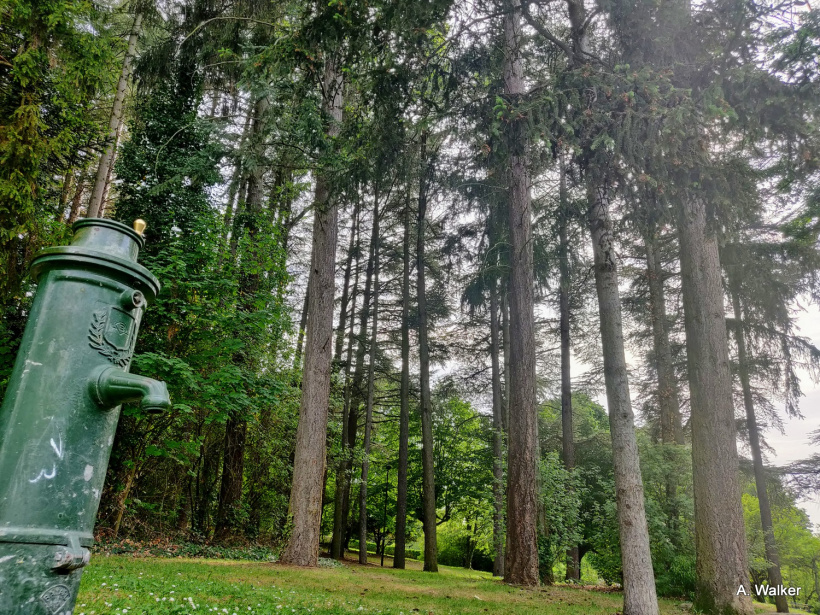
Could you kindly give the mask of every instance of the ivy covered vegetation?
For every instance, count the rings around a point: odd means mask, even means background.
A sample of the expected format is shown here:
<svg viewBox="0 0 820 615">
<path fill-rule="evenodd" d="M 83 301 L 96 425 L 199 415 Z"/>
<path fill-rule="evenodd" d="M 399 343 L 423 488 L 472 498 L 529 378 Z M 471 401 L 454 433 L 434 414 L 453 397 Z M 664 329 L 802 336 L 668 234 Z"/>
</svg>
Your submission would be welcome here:
<svg viewBox="0 0 820 615">
<path fill-rule="evenodd" d="M 97 520 L 101 553 L 272 560 L 309 568 L 344 558 L 436 573 L 440 565 L 487 571 L 511 585 L 618 585 L 624 590 L 601 607 L 634 615 L 670 612 L 665 597 L 693 602 L 700 613 L 752 615 L 755 601 L 820 612 L 820 539 L 798 502 L 820 490 L 820 456 L 777 468 L 767 438 L 800 413 L 801 386 L 817 378 L 820 351 L 797 325 L 802 312 L 817 315 L 820 217 L 820 9 L 800 0 L 469 0 L 0 0 L 0 394 L 5 390 L 36 288 L 27 268 L 39 248 L 70 242 L 72 223 L 84 216 L 148 222 L 140 260 L 162 283 L 161 293 L 145 313 L 131 370 L 168 383 L 174 410 L 162 416 L 123 406 Z M 161 575 L 178 565 L 116 558 L 87 573 L 97 613 L 116 598 L 96 582 L 110 575 Z M 448 570 L 439 577 L 412 572 L 412 583 L 466 588 L 476 577 Z M 760 585 L 801 587 L 799 598 L 763 597 Z M 351 582 L 353 568 L 321 570 L 322 583 Z M 180 574 L 204 575 L 233 569 L 180 563 Z M 476 583 L 504 604 L 507 588 L 482 577 Z M 213 607 L 232 582 L 214 581 Z M 278 582 L 260 572 L 259 587 Z"/>
</svg>

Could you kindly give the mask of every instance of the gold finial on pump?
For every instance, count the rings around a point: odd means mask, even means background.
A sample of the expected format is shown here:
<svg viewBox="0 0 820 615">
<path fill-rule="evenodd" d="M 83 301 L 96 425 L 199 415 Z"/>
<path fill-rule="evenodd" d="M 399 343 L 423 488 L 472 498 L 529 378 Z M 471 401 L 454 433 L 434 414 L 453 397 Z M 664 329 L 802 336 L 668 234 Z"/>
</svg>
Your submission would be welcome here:
<svg viewBox="0 0 820 615">
<path fill-rule="evenodd" d="M 144 231 L 147 226 L 147 224 L 144 220 L 140 219 L 136 219 L 133 223 L 133 228 L 141 237 L 144 233 Z"/>
</svg>

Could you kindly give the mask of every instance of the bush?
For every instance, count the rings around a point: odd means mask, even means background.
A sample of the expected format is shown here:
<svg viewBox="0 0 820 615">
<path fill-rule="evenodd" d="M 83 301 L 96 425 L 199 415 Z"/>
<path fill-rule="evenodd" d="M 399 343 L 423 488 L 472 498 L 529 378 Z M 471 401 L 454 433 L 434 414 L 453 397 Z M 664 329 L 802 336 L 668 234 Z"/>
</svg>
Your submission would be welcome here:
<svg viewBox="0 0 820 615">
<path fill-rule="evenodd" d="M 477 570 L 492 572 L 493 566 L 492 556 L 476 544 L 472 544 L 472 557 L 470 558 L 470 550 L 471 542 L 477 538 L 471 530 L 457 520 L 451 520 L 439 527 L 437 534 L 438 558 L 439 564 L 457 567 L 471 568 Z"/>
<path fill-rule="evenodd" d="M 673 558 L 668 567 L 656 572 L 656 584 L 658 596 L 682 596 L 690 599 L 694 597 L 696 585 L 696 561 L 694 555 L 684 554 Z"/>
<path fill-rule="evenodd" d="M 109 539 L 99 539 L 93 549 L 95 553 L 102 553 L 110 555 L 121 554 L 139 556 L 204 558 L 258 561 L 276 561 L 279 553 L 278 549 L 253 544 L 235 547 L 228 547 L 192 542 L 176 542 L 157 540 L 146 542 L 135 541 L 130 539 L 113 540 Z"/>
</svg>

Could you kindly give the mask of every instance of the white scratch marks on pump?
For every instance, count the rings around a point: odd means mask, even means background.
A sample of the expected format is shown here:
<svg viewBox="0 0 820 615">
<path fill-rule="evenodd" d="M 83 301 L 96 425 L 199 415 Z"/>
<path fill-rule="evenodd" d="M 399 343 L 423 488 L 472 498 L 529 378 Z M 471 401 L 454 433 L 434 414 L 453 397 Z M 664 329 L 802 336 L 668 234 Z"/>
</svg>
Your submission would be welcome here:
<svg viewBox="0 0 820 615">
<path fill-rule="evenodd" d="M 38 476 L 34 479 L 29 480 L 30 483 L 36 483 L 40 481 L 40 480 L 44 478 L 48 480 L 53 479 L 56 475 L 56 464 L 53 464 L 53 467 L 51 473 L 47 473 L 45 469 L 41 470 Z"/>
<path fill-rule="evenodd" d="M 53 438 L 50 441 L 51 446 L 57 455 L 59 459 L 63 459 L 63 444 L 60 436 L 58 436 L 59 442 L 59 447 L 55 442 Z"/>
<path fill-rule="evenodd" d="M 86 482 L 90 481 L 93 476 L 94 470 L 93 466 L 89 465 L 86 465 L 83 476 Z"/>
</svg>

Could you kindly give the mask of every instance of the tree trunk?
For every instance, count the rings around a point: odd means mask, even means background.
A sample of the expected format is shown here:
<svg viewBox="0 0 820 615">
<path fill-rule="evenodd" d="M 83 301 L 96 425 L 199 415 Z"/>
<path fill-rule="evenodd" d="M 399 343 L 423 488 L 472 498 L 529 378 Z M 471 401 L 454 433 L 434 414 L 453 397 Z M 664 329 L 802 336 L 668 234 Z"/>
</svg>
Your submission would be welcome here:
<svg viewBox="0 0 820 615">
<path fill-rule="evenodd" d="M 334 494 L 334 519 L 331 546 L 331 558 L 339 560 L 344 560 L 344 530 L 345 518 L 343 512 L 345 508 L 345 500 L 344 496 L 348 479 L 350 450 L 349 441 L 349 429 L 351 394 L 351 372 L 352 354 L 354 342 L 354 319 L 351 314 L 355 314 L 358 293 L 358 261 L 354 278 L 350 324 L 349 323 L 348 344 L 346 354 L 344 373 L 344 398 L 342 422 L 341 451 L 337 472 Z"/>
<path fill-rule="evenodd" d="M 236 164 L 230 181 L 225 213 L 223 217 L 224 237 L 227 241 L 227 235 L 231 232 L 235 212 L 240 207 L 243 196 L 242 178 L 244 177 L 244 167 L 241 157 L 241 153 L 249 133 L 253 114 L 250 109 L 246 115 L 242 133 L 239 144 L 237 149 Z"/>
<path fill-rule="evenodd" d="M 657 615 L 659 610 L 655 587 L 636 435 L 630 397 L 622 327 L 616 255 L 607 208 L 606 185 L 594 185 L 595 180 L 588 177 L 589 186 L 588 193 L 589 202 L 588 221 L 593 245 L 595 278 L 598 298 L 605 378 L 613 455 L 624 591 L 624 615 Z"/>
<path fill-rule="evenodd" d="M 500 355 L 499 307 L 498 303 L 497 280 L 493 279 L 490 290 L 490 314 L 492 387 L 493 415 L 492 423 L 493 431 L 493 545 L 494 551 L 493 576 L 503 577 L 505 565 L 504 528 L 504 510 L 505 498 L 503 444 L 504 435 L 502 415 L 502 407 Z"/>
<path fill-rule="evenodd" d="M 293 369 L 296 370 L 301 366 L 304 340 L 309 316 L 310 296 L 310 278 L 314 275 L 311 269 L 308 282 L 306 289 L 301 312 L 299 327 L 297 338 L 297 344 L 294 358 Z"/>
<path fill-rule="evenodd" d="M 437 572 L 437 518 L 434 471 L 434 458 L 432 420 L 432 404 L 430 386 L 430 369 L 425 272 L 425 241 L 427 197 L 427 186 L 429 167 L 426 150 L 427 132 L 421 134 L 420 153 L 420 163 L 421 169 L 418 200 L 417 229 L 417 293 L 419 329 L 420 397 L 422 430 L 423 500 L 424 561 L 424 571 Z"/>
<path fill-rule="evenodd" d="M 322 485 L 326 459 L 326 439 L 331 369 L 335 280 L 335 257 L 338 227 L 337 202 L 331 188 L 329 177 L 321 172 L 317 174 L 314 207 L 313 241 L 309 282 L 308 316 L 310 327 L 307 333 L 299 420 L 297 432 L 290 506 L 292 525 L 291 535 L 282 557 L 282 563 L 316 567 L 318 561 L 323 492 Z M 342 117 L 342 97 L 343 79 L 338 58 L 329 57 L 326 61 L 324 80 L 324 107 L 331 119 L 326 133 L 331 140 L 339 136 Z"/>
<path fill-rule="evenodd" d="M 400 390 L 400 422 L 396 520 L 394 556 L 393 567 L 397 569 L 405 569 L 407 502 L 407 482 L 409 449 L 410 377 L 409 357 L 410 351 L 409 322 L 410 290 L 410 203 L 409 197 L 405 205 L 404 220 L 402 298 L 402 328 L 401 351 L 402 368 Z"/>
<path fill-rule="evenodd" d="M 674 468 L 674 450 L 669 447 L 685 444 L 679 401 L 678 385 L 673 365 L 666 310 L 664 283 L 664 274 L 658 251 L 658 240 L 656 230 L 651 228 L 645 232 L 645 245 L 647 261 L 647 277 L 650 299 L 650 315 L 653 337 L 653 349 L 658 382 L 657 394 L 660 418 L 661 441 L 665 446 L 664 453 L 670 469 L 665 478 L 666 486 L 667 516 L 670 527 L 677 528 L 679 513 L 677 499 L 678 476 Z"/>
<path fill-rule="evenodd" d="M 758 496 L 766 559 L 769 564 L 768 571 L 768 582 L 771 587 L 780 587 L 783 583 L 781 572 L 778 548 L 775 540 L 771 508 L 766 485 L 766 479 L 761 450 L 760 437 L 755 412 L 750 382 L 748 359 L 743 328 L 742 313 L 738 291 L 733 288 L 732 297 L 738 353 L 738 367 L 742 390 L 754 470 L 756 488 Z M 776 612 L 789 613 L 789 608 L 786 596 L 775 595 Z"/>
<path fill-rule="evenodd" d="M 511 390 L 510 369 L 511 371 L 510 340 L 509 305 L 508 296 L 508 284 L 502 285 L 503 293 L 501 299 L 502 342 L 503 358 L 503 371 L 504 379 L 503 388 L 502 419 L 504 432 L 508 435 L 509 429 L 509 409 Z"/>
<path fill-rule="evenodd" d="M 745 531 L 738 474 L 738 462 L 729 358 L 724 313 L 723 292 L 717 238 L 707 231 L 706 205 L 700 198 L 688 198 L 679 207 L 680 253 L 691 407 L 695 534 L 697 583 L 695 606 L 706 613 L 751 615 L 754 611 L 751 601 L 747 571 Z M 746 588 L 747 596 L 737 594 L 739 586 Z"/>
<path fill-rule="evenodd" d="M 657 236 L 651 229 L 645 236 L 645 245 L 647 261 L 647 277 L 649 290 L 654 352 L 658 379 L 658 398 L 661 428 L 661 441 L 665 444 L 685 444 L 679 404 L 678 387 L 673 365 L 666 310 L 663 271 L 657 251 Z"/>
<path fill-rule="evenodd" d="M 334 494 L 334 519 L 331 546 L 331 558 L 339 560 L 344 559 L 344 528 L 345 518 L 343 514 L 345 507 L 344 496 L 348 479 L 350 448 L 348 444 L 351 397 L 351 375 L 353 347 L 355 342 L 354 329 L 356 306 L 358 294 L 360 239 L 358 215 L 357 209 L 355 220 L 356 241 L 355 248 L 355 257 L 356 263 L 353 275 L 353 283 L 351 301 L 351 315 L 349 320 L 348 341 L 344 366 L 344 395 L 341 442 L 341 451 L 337 470 Z"/>
<path fill-rule="evenodd" d="M 68 226 L 73 225 L 79 216 L 81 205 L 83 192 L 85 188 L 86 175 L 84 170 L 80 170 L 78 173 L 77 182 L 68 219 Z"/>
<path fill-rule="evenodd" d="M 227 539 L 237 527 L 237 513 L 241 504 L 244 469 L 244 458 L 247 429 L 247 421 L 232 412 L 225 424 L 225 432 L 222 476 L 218 504 L 216 526 L 214 536 L 215 542 Z"/>
<path fill-rule="evenodd" d="M 231 410 L 225 425 L 225 443 L 222 476 L 214 539 L 219 541 L 228 538 L 238 527 L 239 515 L 243 491 L 244 465 L 247 431 L 247 420 L 241 411 Z M 240 272 L 237 309 L 241 312 L 250 313 L 256 311 L 256 299 L 260 292 L 260 277 L 259 268 L 262 257 L 257 251 L 257 241 L 260 230 L 260 220 L 263 210 L 263 183 L 262 170 L 260 166 L 248 177 L 248 193 L 245 206 L 244 227 L 249 239 L 248 263 L 243 266 Z M 254 102 L 252 130 L 257 138 L 261 133 L 265 122 L 264 115 L 268 105 L 267 100 L 261 97 Z M 246 347 L 235 353 L 233 362 L 247 369 L 253 369 L 253 358 Z"/>
<path fill-rule="evenodd" d="M 531 230 L 531 203 L 527 155 L 527 136 L 524 121 L 514 120 L 508 124 L 506 137 L 509 159 L 509 202 L 508 207 L 510 238 L 510 348 L 512 358 L 510 377 L 507 521 L 507 557 L 505 561 L 505 581 L 516 585 L 537 586 L 539 581 L 537 538 L 537 456 L 538 452 L 535 398 L 535 360 L 532 235 Z M 519 104 L 525 92 L 521 54 L 521 0 L 508 0 L 510 10 L 504 15 L 504 90 L 508 105 L 514 108 Z"/>
<path fill-rule="evenodd" d="M 56 222 L 62 222 L 66 217 L 66 210 L 72 188 L 77 177 L 73 166 L 69 166 L 64 172 L 63 183 L 60 191 L 59 200 L 59 206 L 56 217 Z"/>
<path fill-rule="evenodd" d="M 135 17 L 128 41 L 128 45 L 113 104 L 105 147 L 100 159 L 88 207 L 87 218 L 100 218 L 107 180 L 110 175 L 115 155 L 116 142 L 122 123 L 124 101 L 131 69 L 131 64 L 136 52 L 136 47 L 143 15 L 139 12 Z"/>
<path fill-rule="evenodd" d="M 126 503 L 135 479 L 137 472 L 138 464 L 134 462 L 128 472 L 125 485 L 123 489 L 117 497 L 117 510 L 113 530 L 113 537 L 117 537 L 120 529 L 126 507 Z"/>
<path fill-rule="evenodd" d="M 362 384 L 364 380 L 364 362 L 372 288 L 374 265 L 373 243 L 371 242 L 366 270 L 365 286 L 362 307 L 360 313 L 360 322 L 357 343 L 355 366 L 352 379 L 348 384 L 345 394 L 345 404 L 347 408 L 347 437 L 342 456 L 343 467 L 341 474 L 342 481 L 337 479 L 337 492 L 333 500 L 340 503 L 341 507 L 338 513 L 334 510 L 333 544 L 338 546 L 340 558 L 344 551 L 344 547 L 347 543 L 347 523 L 349 511 L 351 481 L 350 476 L 352 469 L 352 454 L 355 447 L 358 425 L 359 407 L 362 396 Z"/>
<path fill-rule="evenodd" d="M 571 378 L 570 327 L 570 316 L 569 295 L 570 291 L 569 246 L 567 236 L 567 228 L 569 213 L 567 205 L 566 170 L 562 157 L 560 172 L 560 199 L 561 209 L 559 216 L 559 301 L 561 364 L 561 406 L 562 428 L 562 451 L 564 466 L 571 473 L 575 467 L 575 457 Z M 569 547 L 566 553 L 566 572 L 565 577 L 566 581 L 580 582 L 581 577 L 579 548 L 577 544 Z"/>
<path fill-rule="evenodd" d="M 374 198 L 373 223 L 371 241 L 373 256 L 373 310 L 369 356 L 364 443 L 359 501 L 359 564 L 367 564 L 367 502 L 369 463 L 369 457 L 371 445 L 372 417 L 374 400 L 375 372 L 378 326 L 379 276 L 379 226 L 378 191 L 376 190 Z"/>
<path fill-rule="evenodd" d="M 354 258 L 354 251 L 356 247 L 356 240 L 358 232 L 359 212 L 359 199 L 356 199 L 352 216 L 352 224 L 344 275 L 343 290 L 341 299 L 340 310 L 339 326 L 337 330 L 334 353 L 334 363 L 340 362 L 342 352 L 348 315 L 348 310 L 350 298 L 350 283 Z M 354 319 L 352 313 L 350 319 Z"/>
</svg>

